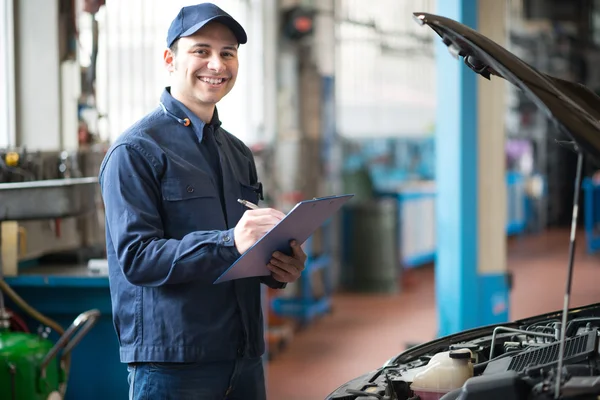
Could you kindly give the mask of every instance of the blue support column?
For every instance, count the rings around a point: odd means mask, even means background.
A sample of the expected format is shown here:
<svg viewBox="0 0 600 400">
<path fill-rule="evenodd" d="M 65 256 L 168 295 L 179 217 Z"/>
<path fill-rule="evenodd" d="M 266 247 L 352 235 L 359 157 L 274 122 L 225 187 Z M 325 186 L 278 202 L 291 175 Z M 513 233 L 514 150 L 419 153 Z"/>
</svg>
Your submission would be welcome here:
<svg viewBox="0 0 600 400">
<path fill-rule="evenodd" d="M 478 286 L 477 263 L 478 236 L 477 179 L 478 146 L 477 137 L 477 75 L 449 54 L 447 48 L 441 41 L 436 39 L 437 99 L 436 145 L 437 225 L 437 258 L 435 274 L 436 290 L 436 301 L 438 313 L 438 334 L 442 336 L 477 326 L 478 322 Z M 454 19 L 477 30 L 478 10 L 478 0 L 445 0 L 437 2 L 437 14 Z"/>
</svg>

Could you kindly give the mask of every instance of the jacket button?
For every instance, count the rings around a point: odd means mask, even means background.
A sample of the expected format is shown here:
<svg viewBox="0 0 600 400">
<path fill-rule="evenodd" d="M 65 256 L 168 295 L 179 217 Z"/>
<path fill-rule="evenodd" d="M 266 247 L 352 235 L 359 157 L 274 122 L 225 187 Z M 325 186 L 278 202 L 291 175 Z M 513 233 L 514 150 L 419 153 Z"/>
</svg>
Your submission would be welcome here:
<svg viewBox="0 0 600 400">
<path fill-rule="evenodd" d="M 191 186 L 189 184 L 186 188 L 187 192 L 190 193 L 194 192 L 194 188 Z"/>
<path fill-rule="evenodd" d="M 238 354 L 239 356 L 243 356 L 244 355 L 244 351 L 243 347 L 239 347 L 241 348 L 238 348 Z"/>
<path fill-rule="evenodd" d="M 229 242 L 231 240 L 229 236 L 225 236 L 224 239 L 225 242 Z"/>
</svg>

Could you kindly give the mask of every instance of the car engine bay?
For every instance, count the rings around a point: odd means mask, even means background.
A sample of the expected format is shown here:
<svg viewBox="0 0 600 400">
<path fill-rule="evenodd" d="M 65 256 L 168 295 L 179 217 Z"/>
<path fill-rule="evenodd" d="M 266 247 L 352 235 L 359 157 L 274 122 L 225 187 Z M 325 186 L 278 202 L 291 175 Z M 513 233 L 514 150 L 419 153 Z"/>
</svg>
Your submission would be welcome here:
<svg viewBox="0 0 600 400">
<path fill-rule="evenodd" d="M 553 399 L 559 355 L 561 319 L 553 318 L 526 325 L 509 325 L 492 327 L 492 332 L 473 339 L 450 342 L 451 336 L 439 344 L 436 349 L 410 357 L 410 350 L 399 356 L 380 369 L 356 379 L 339 388 L 329 399 L 334 400 L 374 399 L 391 400 L 435 400 Z M 600 337 L 600 316 L 588 316 L 571 319 L 567 324 L 565 332 L 561 399 L 597 399 L 600 392 L 600 362 L 598 342 Z"/>
</svg>

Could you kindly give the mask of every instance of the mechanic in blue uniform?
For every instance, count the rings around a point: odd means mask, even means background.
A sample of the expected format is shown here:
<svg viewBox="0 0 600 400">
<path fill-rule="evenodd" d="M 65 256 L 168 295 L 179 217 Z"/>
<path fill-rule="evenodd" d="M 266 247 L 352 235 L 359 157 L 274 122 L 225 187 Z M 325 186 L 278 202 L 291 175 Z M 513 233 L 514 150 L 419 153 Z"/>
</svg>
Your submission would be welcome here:
<svg viewBox="0 0 600 400">
<path fill-rule="evenodd" d="M 261 355 L 264 351 L 263 320 L 261 305 L 261 283 L 278 289 L 298 279 L 304 267 L 306 256 L 299 245 L 292 241 L 289 256 L 275 252 L 269 264 L 271 276 L 244 279 L 216 284 L 212 284 L 241 254 L 284 217 L 283 213 L 269 208 L 248 211 L 237 199 L 258 203 L 262 193 L 252 153 L 241 141 L 221 127 L 216 105 L 234 86 L 238 70 L 238 47 L 248 41 L 244 29 L 228 14 L 213 4 L 205 3 L 182 8 L 168 30 L 164 61 L 173 83 L 164 90 L 156 108 L 125 131 L 109 149 L 101 166 L 99 177 L 105 206 L 107 253 L 114 324 L 120 346 L 120 358 L 129 368 L 130 399 L 266 399 Z"/>
</svg>

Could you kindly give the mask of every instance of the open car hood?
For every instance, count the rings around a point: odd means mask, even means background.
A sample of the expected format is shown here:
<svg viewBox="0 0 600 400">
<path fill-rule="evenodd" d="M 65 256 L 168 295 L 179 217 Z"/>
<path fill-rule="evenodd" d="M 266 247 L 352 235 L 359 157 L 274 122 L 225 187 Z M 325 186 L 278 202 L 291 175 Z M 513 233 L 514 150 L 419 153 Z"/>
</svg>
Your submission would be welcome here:
<svg viewBox="0 0 600 400">
<path fill-rule="evenodd" d="M 600 98 L 585 86 L 549 76 L 535 69 L 495 42 L 474 30 L 453 20 L 433 14 L 416 12 L 413 16 L 419 24 L 428 26 L 438 34 L 453 56 L 462 57 L 466 65 L 480 75 L 488 79 L 493 75 L 503 78 L 518 87 L 556 124 L 558 129 L 572 139 L 576 148 L 600 161 Z"/>
</svg>

